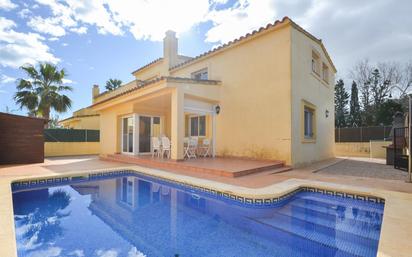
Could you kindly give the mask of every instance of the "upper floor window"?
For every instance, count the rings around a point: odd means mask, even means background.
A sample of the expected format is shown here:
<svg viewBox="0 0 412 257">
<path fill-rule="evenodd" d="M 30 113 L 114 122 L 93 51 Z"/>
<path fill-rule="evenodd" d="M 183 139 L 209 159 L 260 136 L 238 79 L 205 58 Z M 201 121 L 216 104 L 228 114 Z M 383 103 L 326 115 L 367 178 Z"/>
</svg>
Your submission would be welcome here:
<svg viewBox="0 0 412 257">
<path fill-rule="evenodd" d="M 324 63 L 323 62 L 322 69 L 322 77 L 325 82 L 329 84 L 329 70 L 328 66 Z"/>
<path fill-rule="evenodd" d="M 316 74 L 320 75 L 320 58 L 319 54 L 314 51 L 312 51 L 312 59 L 311 63 L 312 67 L 312 72 L 316 73 Z"/>
<path fill-rule="evenodd" d="M 194 116 L 190 117 L 190 136 L 193 137 L 202 136 L 206 136 L 206 116 L 202 115 L 204 116 Z"/>
<path fill-rule="evenodd" d="M 192 73 L 191 76 L 192 79 L 201 80 L 207 80 L 208 78 L 208 69 L 206 68 L 203 69 Z"/>
</svg>

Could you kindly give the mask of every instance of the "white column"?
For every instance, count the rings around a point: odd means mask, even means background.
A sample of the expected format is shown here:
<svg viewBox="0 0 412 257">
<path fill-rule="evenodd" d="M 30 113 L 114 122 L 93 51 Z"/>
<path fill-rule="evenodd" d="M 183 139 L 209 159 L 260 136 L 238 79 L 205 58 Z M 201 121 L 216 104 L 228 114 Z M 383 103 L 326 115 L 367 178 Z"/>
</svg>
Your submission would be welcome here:
<svg viewBox="0 0 412 257">
<path fill-rule="evenodd" d="M 133 114 L 134 125 L 133 138 L 133 154 L 136 155 L 139 153 L 139 115 L 137 114 Z"/>
<path fill-rule="evenodd" d="M 216 153 L 216 114 L 214 111 L 212 114 L 212 156 L 215 157 Z"/>
<path fill-rule="evenodd" d="M 184 141 L 183 143 L 184 137 L 184 91 L 175 88 L 171 96 L 171 155 L 172 160 L 183 160 L 184 148 Z"/>
</svg>

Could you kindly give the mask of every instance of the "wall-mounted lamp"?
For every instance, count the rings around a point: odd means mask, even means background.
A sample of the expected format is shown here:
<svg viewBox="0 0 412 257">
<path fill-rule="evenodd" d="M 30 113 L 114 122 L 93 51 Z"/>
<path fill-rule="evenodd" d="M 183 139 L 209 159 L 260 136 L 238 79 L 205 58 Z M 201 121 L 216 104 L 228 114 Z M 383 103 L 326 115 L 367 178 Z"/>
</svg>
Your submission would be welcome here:
<svg viewBox="0 0 412 257">
<path fill-rule="evenodd" d="M 325 113 L 325 117 L 328 118 L 329 116 L 329 110 L 326 110 Z"/>
<path fill-rule="evenodd" d="M 215 109 L 216 114 L 219 114 L 221 110 L 221 108 L 218 104 L 217 106 L 216 104 Z"/>
</svg>

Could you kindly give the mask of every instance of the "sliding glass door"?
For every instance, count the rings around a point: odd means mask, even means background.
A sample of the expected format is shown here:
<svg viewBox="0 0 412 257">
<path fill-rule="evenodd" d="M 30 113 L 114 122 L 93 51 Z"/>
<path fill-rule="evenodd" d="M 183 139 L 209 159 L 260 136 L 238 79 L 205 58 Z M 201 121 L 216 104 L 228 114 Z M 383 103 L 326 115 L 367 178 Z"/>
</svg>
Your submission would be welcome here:
<svg viewBox="0 0 412 257">
<path fill-rule="evenodd" d="M 151 138 L 154 137 L 159 137 L 161 134 L 161 132 L 160 117 L 146 116 L 139 116 L 139 153 L 150 153 L 151 151 Z"/>
<path fill-rule="evenodd" d="M 124 117 L 122 120 L 122 152 L 125 153 L 133 153 L 134 151 L 133 145 L 134 137 L 134 121 L 133 117 Z"/>
<path fill-rule="evenodd" d="M 139 116 L 139 153 L 147 153 L 151 152 L 151 117 L 143 116 Z"/>
</svg>

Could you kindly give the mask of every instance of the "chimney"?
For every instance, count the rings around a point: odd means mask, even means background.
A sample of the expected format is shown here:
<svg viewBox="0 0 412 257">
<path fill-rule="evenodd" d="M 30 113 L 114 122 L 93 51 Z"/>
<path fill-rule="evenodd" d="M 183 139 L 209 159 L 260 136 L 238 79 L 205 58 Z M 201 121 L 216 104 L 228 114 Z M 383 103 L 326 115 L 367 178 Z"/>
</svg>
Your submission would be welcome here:
<svg viewBox="0 0 412 257">
<path fill-rule="evenodd" d="M 92 92 L 92 101 L 94 104 L 94 99 L 98 96 L 100 92 L 99 87 L 98 85 L 93 85 Z"/>
<path fill-rule="evenodd" d="M 176 65 L 178 61 L 178 41 L 176 37 L 176 33 L 174 31 L 168 30 L 165 37 L 163 41 L 164 47 L 164 59 L 168 64 L 169 68 Z"/>
</svg>

